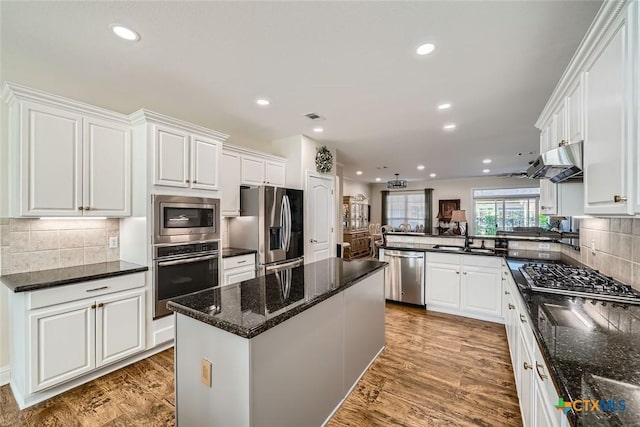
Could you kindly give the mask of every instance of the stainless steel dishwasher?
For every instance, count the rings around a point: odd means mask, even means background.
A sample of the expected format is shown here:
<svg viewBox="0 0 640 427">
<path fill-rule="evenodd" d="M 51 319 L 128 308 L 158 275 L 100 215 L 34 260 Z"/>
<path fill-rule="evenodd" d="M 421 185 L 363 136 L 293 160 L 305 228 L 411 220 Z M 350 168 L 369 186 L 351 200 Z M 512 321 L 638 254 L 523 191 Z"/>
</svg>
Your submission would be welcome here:
<svg viewBox="0 0 640 427">
<path fill-rule="evenodd" d="M 396 301 L 425 306 L 425 282 L 425 259 L 424 252 L 394 249 L 394 250 L 384 249 L 383 259 L 390 264 L 385 273 L 385 296 L 387 300 Z"/>
</svg>

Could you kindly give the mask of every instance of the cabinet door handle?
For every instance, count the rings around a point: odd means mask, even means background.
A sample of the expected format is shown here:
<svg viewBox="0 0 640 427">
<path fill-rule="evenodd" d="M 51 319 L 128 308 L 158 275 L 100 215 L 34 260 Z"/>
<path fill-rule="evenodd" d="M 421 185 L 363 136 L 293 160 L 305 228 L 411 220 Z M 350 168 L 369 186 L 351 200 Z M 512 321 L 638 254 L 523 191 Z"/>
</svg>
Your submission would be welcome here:
<svg viewBox="0 0 640 427">
<path fill-rule="evenodd" d="M 85 209 L 84 208 L 83 206 L 79 206 L 78 209 L 79 210 L 81 211 Z"/>
<path fill-rule="evenodd" d="M 86 292 L 92 292 L 101 290 L 108 289 L 108 286 L 104 286 L 100 287 L 91 289 L 87 289 Z"/>
<path fill-rule="evenodd" d="M 184 181 L 187 183 L 190 183 L 190 180 L 188 179 Z"/>
<path fill-rule="evenodd" d="M 465 275 L 467 275 L 467 272 L 465 271 L 462 273 Z"/>
<path fill-rule="evenodd" d="M 455 271 L 457 272 L 455 273 L 459 275 L 461 273 L 459 271 Z"/>
<path fill-rule="evenodd" d="M 614 195 L 614 203 L 626 202 L 627 201 L 627 197 L 618 195 Z"/>
<path fill-rule="evenodd" d="M 504 293 L 506 295 L 510 295 L 510 292 L 505 290 Z"/>
<path fill-rule="evenodd" d="M 520 314 L 520 319 L 522 323 L 526 323 L 526 317 L 522 314 Z"/>
<path fill-rule="evenodd" d="M 89 211 L 91 208 L 89 206 L 85 206 L 84 209 L 85 211 Z"/>
<path fill-rule="evenodd" d="M 508 305 L 508 309 L 510 310 L 515 309 L 515 306 L 513 304 L 509 303 Z"/>
<path fill-rule="evenodd" d="M 90 308 L 93 309 L 97 308 L 96 307 L 96 304 L 92 304 Z"/>
<path fill-rule="evenodd" d="M 197 180 L 193 180 L 194 185 L 196 182 L 197 184 Z"/>
<path fill-rule="evenodd" d="M 104 305 L 104 303 L 101 303 L 97 304 L 98 309 L 99 308 L 102 308 Z"/>
<path fill-rule="evenodd" d="M 543 382 L 545 380 L 549 377 L 546 375 L 541 373 L 540 368 L 543 368 L 543 365 L 536 361 L 536 370 L 538 375 Z"/>
<path fill-rule="evenodd" d="M 524 365 L 524 369 L 526 370 L 527 369 L 533 369 L 532 365 L 531 365 L 527 362 L 525 361 L 523 365 Z"/>
</svg>

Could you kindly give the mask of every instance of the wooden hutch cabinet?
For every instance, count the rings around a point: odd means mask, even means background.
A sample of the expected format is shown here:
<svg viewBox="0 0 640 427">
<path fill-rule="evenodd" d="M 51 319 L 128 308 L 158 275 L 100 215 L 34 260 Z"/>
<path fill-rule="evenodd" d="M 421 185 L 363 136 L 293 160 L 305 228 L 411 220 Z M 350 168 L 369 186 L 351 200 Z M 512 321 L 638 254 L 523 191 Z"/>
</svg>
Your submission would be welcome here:
<svg viewBox="0 0 640 427">
<path fill-rule="evenodd" d="M 370 251 L 370 237 L 368 228 L 369 222 L 369 207 L 367 198 L 360 194 L 353 196 L 343 196 L 343 242 L 351 245 L 344 250 L 344 259 L 350 259 L 362 257 L 368 255 Z"/>
</svg>

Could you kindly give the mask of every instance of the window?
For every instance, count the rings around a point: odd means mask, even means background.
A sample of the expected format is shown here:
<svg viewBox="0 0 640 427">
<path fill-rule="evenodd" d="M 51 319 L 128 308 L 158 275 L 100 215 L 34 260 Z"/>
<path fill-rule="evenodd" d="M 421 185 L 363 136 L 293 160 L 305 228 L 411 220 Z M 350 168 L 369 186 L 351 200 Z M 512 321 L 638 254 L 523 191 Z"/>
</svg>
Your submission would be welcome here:
<svg viewBox="0 0 640 427">
<path fill-rule="evenodd" d="M 474 222 L 476 235 L 495 235 L 497 231 L 513 231 L 515 227 L 538 227 L 540 223 L 539 218 L 539 187 L 531 188 L 487 189 L 474 190 Z"/>
<path fill-rule="evenodd" d="M 425 190 L 392 192 L 386 191 L 382 191 L 383 205 L 382 219 L 383 223 L 391 226 L 397 230 L 401 224 L 409 224 L 411 229 L 415 231 L 419 227 L 430 234 L 431 198 L 431 189 Z"/>
</svg>

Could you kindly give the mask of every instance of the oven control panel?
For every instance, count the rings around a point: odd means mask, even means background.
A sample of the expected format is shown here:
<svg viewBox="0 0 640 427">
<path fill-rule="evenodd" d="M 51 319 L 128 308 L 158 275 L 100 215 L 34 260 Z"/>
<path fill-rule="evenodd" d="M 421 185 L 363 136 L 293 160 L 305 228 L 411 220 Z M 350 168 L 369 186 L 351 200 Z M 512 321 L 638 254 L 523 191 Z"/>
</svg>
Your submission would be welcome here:
<svg viewBox="0 0 640 427">
<path fill-rule="evenodd" d="M 160 246 L 156 246 L 155 251 L 156 258 L 161 258 L 200 253 L 206 253 L 218 251 L 220 242 L 218 241 L 208 241 L 206 242 L 191 243 L 187 244 Z"/>
</svg>

